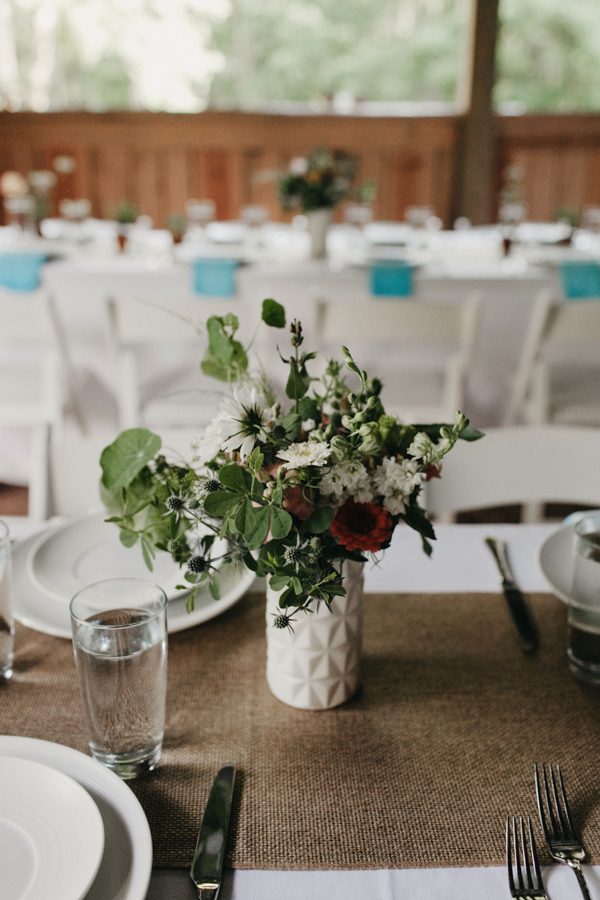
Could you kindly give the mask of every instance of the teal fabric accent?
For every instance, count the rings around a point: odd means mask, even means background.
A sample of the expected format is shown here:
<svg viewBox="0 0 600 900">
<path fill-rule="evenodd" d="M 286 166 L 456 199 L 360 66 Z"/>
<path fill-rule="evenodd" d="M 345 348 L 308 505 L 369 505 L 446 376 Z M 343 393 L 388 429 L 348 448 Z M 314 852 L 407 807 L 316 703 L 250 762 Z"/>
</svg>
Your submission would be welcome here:
<svg viewBox="0 0 600 900">
<path fill-rule="evenodd" d="M 224 258 L 199 258 L 193 261 L 193 287 L 195 293 L 206 296 L 230 298 L 236 296 L 236 270 L 239 264 L 239 260 Z"/>
<path fill-rule="evenodd" d="M 600 263 L 593 261 L 565 261 L 560 264 L 560 273 L 564 295 L 567 300 L 576 300 L 600 298 Z"/>
<path fill-rule="evenodd" d="M 36 290 L 40 284 L 41 269 L 47 257 L 45 254 L 31 253 L 0 253 L 0 285 L 13 291 L 22 292 L 28 292 Z"/>
<path fill-rule="evenodd" d="M 411 264 L 401 261 L 379 261 L 370 266 L 370 287 L 372 295 L 386 297 L 409 297 L 413 295 L 413 272 Z"/>
</svg>

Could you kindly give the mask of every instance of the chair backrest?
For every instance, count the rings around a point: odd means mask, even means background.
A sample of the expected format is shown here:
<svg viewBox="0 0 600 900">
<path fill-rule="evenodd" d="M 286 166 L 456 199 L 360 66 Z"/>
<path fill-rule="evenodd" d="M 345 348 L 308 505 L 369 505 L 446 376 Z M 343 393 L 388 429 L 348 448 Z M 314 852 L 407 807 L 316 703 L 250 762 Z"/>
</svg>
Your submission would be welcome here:
<svg viewBox="0 0 600 900">
<path fill-rule="evenodd" d="M 414 293 L 413 276 L 413 268 L 409 263 L 399 260 L 381 260 L 371 264 L 369 272 L 370 293 L 374 296 L 397 298 L 411 297 Z"/>
<path fill-rule="evenodd" d="M 542 340 L 542 355 L 547 358 L 568 356 L 569 361 L 577 362 L 584 356 L 600 361 L 600 296 L 596 299 L 590 299 L 584 303 L 563 303 L 552 307 L 549 312 Z"/>
<path fill-rule="evenodd" d="M 600 263 L 596 261 L 578 260 L 560 262 L 559 269 L 564 295 L 567 300 L 583 300 L 595 298 L 600 298 Z"/>
<path fill-rule="evenodd" d="M 426 484 L 426 508 L 437 515 L 506 505 L 549 502 L 600 505 L 600 467 L 596 464 L 600 456 L 600 428 L 548 426 L 521 426 L 490 429 L 481 440 L 471 443 L 460 441 L 444 461 L 441 479 L 433 479 Z"/>
<path fill-rule="evenodd" d="M 523 412 L 529 389 L 534 366 L 539 352 L 543 336 L 546 329 L 552 305 L 552 298 L 549 292 L 543 290 L 534 298 L 530 317 L 521 352 L 513 380 L 511 392 L 503 417 L 503 425 L 512 425 L 516 423 Z"/>
<path fill-rule="evenodd" d="M 461 347 L 466 354 L 471 353 L 475 339 L 479 302 L 478 297 L 473 294 L 463 304 L 425 302 L 420 300 L 396 304 L 374 301 L 346 303 L 322 301 L 318 308 L 317 333 L 322 344 L 341 344 L 347 342 L 370 343 L 376 345 L 406 345 L 425 344 L 432 349 Z"/>
<path fill-rule="evenodd" d="M 17 343 L 30 344 L 42 344 L 51 346 L 55 340 L 55 332 L 47 298 L 43 292 L 37 291 L 18 293 L 0 287 L 0 344 L 13 346 Z"/>
<path fill-rule="evenodd" d="M 53 430 L 50 436 L 46 504 L 46 518 L 55 515 L 78 515 L 94 509 L 101 509 L 100 484 L 101 475 L 100 458 L 103 449 L 116 438 L 117 432 L 105 431 L 86 436 L 63 430 Z M 190 463 L 192 456 L 191 448 L 193 440 L 200 436 L 197 430 L 171 428 L 153 430 L 161 436 L 163 453 L 172 459 L 179 457 Z"/>
</svg>

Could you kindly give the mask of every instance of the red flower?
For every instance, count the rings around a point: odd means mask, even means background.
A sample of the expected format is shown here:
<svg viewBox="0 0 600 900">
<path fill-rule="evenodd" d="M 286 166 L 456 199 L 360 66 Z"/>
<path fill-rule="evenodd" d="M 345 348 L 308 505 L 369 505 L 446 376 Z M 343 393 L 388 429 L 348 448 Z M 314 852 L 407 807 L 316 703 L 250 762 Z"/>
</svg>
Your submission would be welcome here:
<svg viewBox="0 0 600 900">
<path fill-rule="evenodd" d="M 349 499 L 338 511 L 330 527 L 330 531 L 340 544 L 350 550 L 356 550 L 376 552 L 386 547 L 389 543 L 393 529 L 393 523 L 389 512 L 379 505 L 372 503 L 357 503 Z"/>
</svg>

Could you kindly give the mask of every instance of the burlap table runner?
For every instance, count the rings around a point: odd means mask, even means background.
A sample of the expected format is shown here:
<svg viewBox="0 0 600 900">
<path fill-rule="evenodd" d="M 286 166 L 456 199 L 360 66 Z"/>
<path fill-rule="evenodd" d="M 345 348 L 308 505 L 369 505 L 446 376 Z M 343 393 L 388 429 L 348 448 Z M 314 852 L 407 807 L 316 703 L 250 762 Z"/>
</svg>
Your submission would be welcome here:
<svg viewBox="0 0 600 900">
<path fill-rule="evenodd" d="M 359 695 L 343 707 L 327 712 L 301 712 L 281 704 L 269 692 L 264 679 L 264 598 L 253 594 L 218 619 L 170 638 L 168 720 L 163 759 L 156 773 L 132 785 L 150 820 L 157 866 L 188 867 L 202 812 L 214 774 L 222 763 L 233 760 L 240 769 L 228 865 L 240 868 L 372 868 L 500 864 L 503 860 L 503 819 L 509 813 L 534 813 L 533 761 L 561 761 L 587 848 L 596 859 L 600 845 L 600 692 L 573 681 L 565 664 L 565 610 L 555 598 L 542 595 L 531 598 L 541 627 L 542 645 L 537 657 L 527 658 L 518 649 L 503 601 L 495 595 L 465 595 L 372 595 L 365 598 L 364 687 Z M 17 665 L 13 683 L 0 690 L 0 725 L 2 732 L 50 739 L 86 750 L 70 644 L 21 628 L 17 636 Z"/>
</svg>

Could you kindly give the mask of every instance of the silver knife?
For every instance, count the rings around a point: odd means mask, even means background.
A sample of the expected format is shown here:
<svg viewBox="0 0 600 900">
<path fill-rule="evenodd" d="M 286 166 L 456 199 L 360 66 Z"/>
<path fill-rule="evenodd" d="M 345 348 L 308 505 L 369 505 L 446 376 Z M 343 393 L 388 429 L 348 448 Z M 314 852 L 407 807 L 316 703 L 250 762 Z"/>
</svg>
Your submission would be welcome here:
<svg viewBox="0 0 600 900">
<path fill-rule="evenodd" d="M 495 559 L 502 578 L 502 587 L 512 620 L 517 632 L 518 642 L 524 652 L 531 652 L 537 649 L 539 642 L 539 633 L 534 617 L 527 600 L 517 585 L 509 561 L 505 542 L 488 536 L 485 541 Z"/>
<path fill-rule="evenodd" d="M 217 900 L 221 884 L 224 858 L 231 812 L 236 770 L 233 764 L 226 764 L 218 773 L 214 780 L 204 812 L 198 835 L 196 847 L 190 872 L 190 876 L 197 889 L 199 900 Z"/>
</svg>

